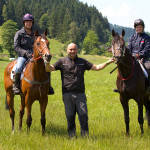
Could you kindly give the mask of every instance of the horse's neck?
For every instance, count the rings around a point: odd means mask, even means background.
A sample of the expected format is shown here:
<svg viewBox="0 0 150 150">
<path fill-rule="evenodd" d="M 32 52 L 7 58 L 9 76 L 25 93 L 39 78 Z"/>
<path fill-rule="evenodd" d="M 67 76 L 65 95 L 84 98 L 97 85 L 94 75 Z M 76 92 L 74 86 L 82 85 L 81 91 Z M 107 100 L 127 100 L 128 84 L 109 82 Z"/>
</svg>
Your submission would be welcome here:
<svg viewBox="0 0 150 150">
<path fill-rule="evenodd" d="M 41 59 L 34 61 L 32 64 L 32 74 L 34 79 L 37 80 L 39 79 L 40 80 L 45 78 L 45 74 L 46 74 L 44 62 L 42 59 Z"/>
<path fill-rule="evenodd" d="M 127 55 L 129 54 L 126 55 L 122 58 L 121 63 L 118 64 L 118 68 L 120 73 L 121 73 L 122 76 L 126 77 L 131 74 L 132 70 L 133 70 L 134 60 L 131 55 Z"/>
</svg>

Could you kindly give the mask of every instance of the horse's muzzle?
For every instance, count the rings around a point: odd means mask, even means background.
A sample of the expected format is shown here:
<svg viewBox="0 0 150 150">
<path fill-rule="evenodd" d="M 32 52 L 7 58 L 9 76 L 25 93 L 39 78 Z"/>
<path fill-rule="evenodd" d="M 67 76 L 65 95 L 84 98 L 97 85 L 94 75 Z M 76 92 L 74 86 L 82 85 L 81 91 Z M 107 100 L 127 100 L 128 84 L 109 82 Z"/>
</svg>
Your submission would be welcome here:
<svg viewBox="0 0 150 150">
<path fill-rule="evenodd" d="M 46 54 L 45 53 L 44 58 L 46 62 L 50 62 L 52 56 L 50 54 Z"/>
</svg>

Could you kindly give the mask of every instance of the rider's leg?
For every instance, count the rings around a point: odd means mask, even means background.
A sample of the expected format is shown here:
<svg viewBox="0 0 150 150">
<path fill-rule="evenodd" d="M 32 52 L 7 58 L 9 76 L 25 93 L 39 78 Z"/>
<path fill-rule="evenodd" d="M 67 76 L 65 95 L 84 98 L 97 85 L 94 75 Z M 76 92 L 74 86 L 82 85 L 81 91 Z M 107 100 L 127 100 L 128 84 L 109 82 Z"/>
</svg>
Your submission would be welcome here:
<svg viewBox="0 0 150 150">
<path fill-rule="evenodd" d="M 14 71 L 13 82 L 13 88 L 14 94 L 20 94 L 21 90 L 20 89 L 20 78 L 24 63 L 26 62 L 26 58 L 22 57 L 18 57 L 16 66 L 16 70 Z"/>
<path fill-rule="evenodd" d="M 149 93 L 150 91 L 150 61 L 149 60 L 145 60 L 144 63 L 144 65 L 146 69 L 148 74 L 148 78 L 147 83 Z"/>
<path fill-rule="evenodd" d="M 54 94 L 54 90 L 52 86 L 51 85 L 51 73 L 49 72 L 47 72 L 49 80 L 49 86 L 48 95 L 53 95 Z"/>
</svg>

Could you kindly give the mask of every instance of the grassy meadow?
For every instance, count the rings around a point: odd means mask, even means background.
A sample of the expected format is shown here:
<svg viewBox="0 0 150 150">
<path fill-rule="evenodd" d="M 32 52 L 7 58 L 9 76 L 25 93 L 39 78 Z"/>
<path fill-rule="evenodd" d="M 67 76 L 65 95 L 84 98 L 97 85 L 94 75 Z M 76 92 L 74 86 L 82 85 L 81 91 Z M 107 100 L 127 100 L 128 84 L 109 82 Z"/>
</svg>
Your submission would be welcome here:
<svg viewBox="0 0 150 150">
<path fill-rule="evenodd" d="M 150 150 L 150 131 L 147 127 L 146 119 L 144 125 L 144 131 L 145 131 L 143 136 L 140 135 L 140 130 L 137 119 L 137 107 L 136 103 L 132 99 L 130 102 L 130 136 L 128 137 L 125 136 L 125 127 L 123 115 L 123 110 L 119 101 L 119 95 L 112 90 L 117 86 L 115 86 L 116 70 L 111 76 L 109 73 L 116 65 L 112 64 L 103 70 L 97 72 L 95 71 L 87 71 L 85 74 L 85 80 L 87 100 L 88 107 L 89 123 L 89 138 L 82 138 L 80 135 L 80 127 L 78 117 L 76 117 L 77 133 L 77 139 L 68 139 L 67 132 L 67 124 L 65 116 L 64 107 L 62 100 L 60 72 L 52 72 L 52 86 L 54 87 L 55 93 L 54 95 L 49 97 L 48 105 L 46 111 L 46 132 L 45 136 L 41 136 L 40 112 L 39 103 L 35 102 L 32 107 L 32 124 L 31 129 L 29 134 L 27 134 L 26 129 L 26 112 L 23 120 L 23 127 L 21 132 L 19 132 L 18 128 L 20 100 L 19 96 L 15 96 L 15 109 L 16 113 L 15 120 L 15 132 L 12 136 L 11 131 L 11 121 L 9 116 L 9 112 L 5 110 L 5 94 L 3 82 L 3 78 L 4 70 L 6 66 L 9 62 L 5 60 L 1 59 L 0 62 L 0 150 Z M 108 58 L 97 56 L 80 56 L 85 58 L 91 62 L 97 64 L 101 63 L 107 60 Z M 58 55 L 52 58 L 52 64 L 58 59 Z"/>
</svg>

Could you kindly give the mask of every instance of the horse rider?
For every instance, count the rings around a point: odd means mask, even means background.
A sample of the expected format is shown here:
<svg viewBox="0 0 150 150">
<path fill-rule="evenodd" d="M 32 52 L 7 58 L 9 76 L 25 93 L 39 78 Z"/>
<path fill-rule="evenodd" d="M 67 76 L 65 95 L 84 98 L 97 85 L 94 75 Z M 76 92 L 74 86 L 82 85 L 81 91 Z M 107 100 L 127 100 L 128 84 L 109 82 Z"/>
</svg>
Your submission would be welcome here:
<svg viewBox="0 0 150 150">
<path fill-rule="evenodd" d="M 32 58 L 33 51 L 34 37 L 33 29 L 34 21 L 34 17 L 30 14 L 28 13 L 23 16 L 23 24 L 24 26 L 20 30 L 16 32 L 14 39 L 14 48 L 18 55 L 17 61 L 16 68 L 14 72 L 13 81 L 13 90 L 14 94 L 19 94 L 21 93 L 20 84 L 20 79 L 21 73 L 23 69 L 23 67 L 26 61 Z M 49 90 L 49 94 L 54 94 L 53 88 L 50 85 Z M 48 72 L 49 77 L 50 78 L 50 75 Z M 49 81 L 51 80 L 49 78 Z"/>
<path fill-rule="evenodd" d="M 145 25 L 143 20 L 141 19 L 136 19 L 134 22 L 134 26 L 135 32 L 130 38 L 128 43 L 128 47 L 130 51 L 132 54 L 132 56 L 139 60 L 143 64 L 147 71 L 150 76 L 150 36 L 144 32 Z M 149 79 L 148 86 L 150 86 L 150 77 L 147 78 Z"/>
</svg>

